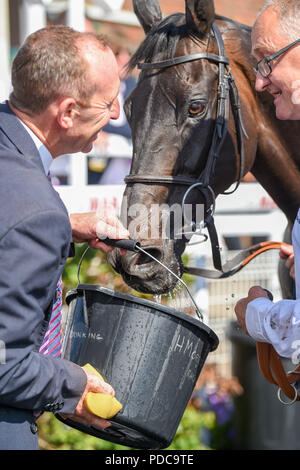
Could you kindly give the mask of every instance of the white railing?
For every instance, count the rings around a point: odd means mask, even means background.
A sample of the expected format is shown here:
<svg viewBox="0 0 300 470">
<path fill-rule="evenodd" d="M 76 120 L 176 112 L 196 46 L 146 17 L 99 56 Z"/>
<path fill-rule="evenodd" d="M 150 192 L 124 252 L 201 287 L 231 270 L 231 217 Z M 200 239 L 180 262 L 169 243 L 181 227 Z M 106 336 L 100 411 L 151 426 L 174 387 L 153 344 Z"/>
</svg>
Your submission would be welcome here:
<svg viewBox="0 0 300 470">
<path fill-rule="evenodd" d="M 247 296 L 249 288 L 254 285 L 260 285 L 272 292 L 276 301 L 281 299 L 281 293 L 277 273 L 279 257 L 277 249 L 261 254 L 238 273 L 230 278 L 221 280 L 208 280 L 207 285 L 209 302 L 208 309 L 208 324 L 218 336 L 220 341 L 218 349 L 209 355 L 208 362 L 216 364 L 218 369 L 222 375 L 226 376 L 231 374 L 231 343 L 226 334 L 230 321 L 235 320 L 234 306 L 239 299 Z M 229 257 L 234 256 L 235 252 L 229 252 Z"/>
</svg>

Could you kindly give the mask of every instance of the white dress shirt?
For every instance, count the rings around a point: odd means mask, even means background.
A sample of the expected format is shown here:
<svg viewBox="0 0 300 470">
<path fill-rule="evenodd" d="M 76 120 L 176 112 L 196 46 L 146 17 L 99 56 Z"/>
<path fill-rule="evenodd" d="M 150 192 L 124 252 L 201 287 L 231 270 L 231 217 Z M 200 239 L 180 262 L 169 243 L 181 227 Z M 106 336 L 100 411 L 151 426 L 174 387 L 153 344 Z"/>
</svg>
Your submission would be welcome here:
<svg viewBox="0 0 300 470">
<path fill-rule="evenodd" d="M 300 358 L 300 208 L 294 224 L 292 235 L 292 241 L 294 249 L 295 259 L 296 298 L 296 300 L 282 300 L 274 303 L 266 298 L 258 298 L 248 304 L 246 311 L 246 327 L 251 337 L 258 341 L 271 343 L 280 356 L 292 358 L 295 362 L 299 362 Z"/>
<path fill-rule="evenodd" d="M 22 120 L 18 118 L 20 123 L 22 124 L 34 142 L 36 146 L 40 156 L 46 175 L 48 175 L 53 158 L 49 151 L 36 135 Z"/>
</svg>

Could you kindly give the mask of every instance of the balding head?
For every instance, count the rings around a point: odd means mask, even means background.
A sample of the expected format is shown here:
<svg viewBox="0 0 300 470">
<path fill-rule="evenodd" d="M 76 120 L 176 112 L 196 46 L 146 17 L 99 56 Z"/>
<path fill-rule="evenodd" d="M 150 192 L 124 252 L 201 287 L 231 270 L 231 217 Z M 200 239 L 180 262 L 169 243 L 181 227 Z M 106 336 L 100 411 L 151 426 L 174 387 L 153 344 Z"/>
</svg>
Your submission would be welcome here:
<svg viewBox="0 0 300 470">
<path fill-rule="evenodd" d="M 256 27 L 257 22 L 262 14 L 268 9 L 271 8 L 277 14 L 278 18 L 278 24 L 282 31 L 291 42 L 296 40 L 300 38 L 300 1 L 296 0 L 266 0 L 261 7 L 258 13 L 254 28 Z"/>
</svg>

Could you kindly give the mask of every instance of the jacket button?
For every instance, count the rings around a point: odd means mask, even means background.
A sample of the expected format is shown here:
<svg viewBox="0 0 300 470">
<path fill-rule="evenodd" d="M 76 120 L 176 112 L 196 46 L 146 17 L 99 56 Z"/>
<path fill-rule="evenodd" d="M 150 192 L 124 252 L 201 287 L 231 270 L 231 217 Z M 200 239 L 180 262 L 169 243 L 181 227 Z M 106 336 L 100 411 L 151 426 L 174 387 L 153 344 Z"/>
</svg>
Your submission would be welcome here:
<svg viewBox="0 0 300 470">
<path fill-rule="evenodd" d="M 55 411 L 58 412 L 63 408 L 64 404 L 63 403 L 60 403 L 56 404 L 56 406 Z"/>
<path fill-rule="evenodd" d="M 45 405 L 44 410 L 48 412 L 52 412 L 53 410 L 53 406 L 55 406 L 51 403 L 49 403 Z"/>
<path fill-rule="evenodd" d="M 33 433 L 31 434 L 37 434 L 38 430 L 38 427 L 36 423 L 34 422 L 32 424 L 31 422 L 30 428 L 31 432 Z"/>
</svg>

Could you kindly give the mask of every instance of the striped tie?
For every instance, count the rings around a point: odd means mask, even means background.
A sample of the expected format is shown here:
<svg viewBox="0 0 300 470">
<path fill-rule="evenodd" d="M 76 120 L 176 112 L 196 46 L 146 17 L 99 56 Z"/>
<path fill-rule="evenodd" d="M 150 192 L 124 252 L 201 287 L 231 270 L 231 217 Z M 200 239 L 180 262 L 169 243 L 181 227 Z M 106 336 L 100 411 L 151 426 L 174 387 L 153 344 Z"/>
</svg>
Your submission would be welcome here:
<svg viewBox="0 0 300 470">
<path fill-rule="evenodd" d="M 62 320 L 61 316 L 62 298 L 62 280 L 60 279 L 57 285 L 56 290 L 56 297 L 53 304 L 51 316 L 47 331 L 43 340 L 42 345 L 39 350 L 39 353 L 45 355 L 49 355 L 57 358 L 61 357 L 62 333 Z M 41 411 L 33 411 L 35 421 L 44 413 Z M 34 421 L 31 426 L 31 429 L 34 435 L 37 431 L 37 427 Z"/>
<path fill-rule="evenodd" d="M 61 313 L 62 305 L 62 282 L 61 277 L 56 288 L 56 297 L 53 304 L 52 311 L 47 331 L 43 340 L 42 346 L 39 351 L 42 354 L 46 355 L 50 355 L 57 358 L 61 357 L 62 337 L 62 317 Z"/>
<path fill-rule="evenodd" d="M 62 279 L 60 278 L 57 285 L 56 290 L 56 295 L 53 303 L 51 316 L 49 322 L 48 329 L 43 340 L 42 346 L 40 348 L 39 352 L 44 355 L 50 355 L 57 358 L 60 358 L 62 353 L 62 317 L 61 313 L 62 307 Z M 48 178 L 51 182 L 51 176 L 48 172 Z"/>
</svg>

